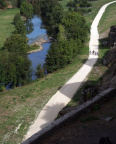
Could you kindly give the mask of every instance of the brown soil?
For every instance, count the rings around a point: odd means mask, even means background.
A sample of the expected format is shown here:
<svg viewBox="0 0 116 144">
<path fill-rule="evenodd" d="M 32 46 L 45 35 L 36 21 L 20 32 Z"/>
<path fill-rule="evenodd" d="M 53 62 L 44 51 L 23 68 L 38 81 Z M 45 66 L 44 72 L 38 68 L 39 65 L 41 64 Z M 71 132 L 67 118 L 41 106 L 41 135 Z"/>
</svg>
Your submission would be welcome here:
<svg viewBox="0 0 116 144">
<path fill-rule="evenodd" d="M 91 112 L 91 113 L 84 115 L 79 119 L 71 122 L 73 123 L 68 123 L 58 130 L 47 139 L 46 139 L 40 144 L 98 144 L 101 137 L 109 137 L 109 138 L 112 143 L 112 144 L 116 144 L 116 98 L 112 98 L 109 102 L 107 102 L 101 106 L 99 110 Z M 113 117 L 114 118 L 110 121 L 106 121 L 105 122 L 104 117 L 109 116 Z"/>
</svg>

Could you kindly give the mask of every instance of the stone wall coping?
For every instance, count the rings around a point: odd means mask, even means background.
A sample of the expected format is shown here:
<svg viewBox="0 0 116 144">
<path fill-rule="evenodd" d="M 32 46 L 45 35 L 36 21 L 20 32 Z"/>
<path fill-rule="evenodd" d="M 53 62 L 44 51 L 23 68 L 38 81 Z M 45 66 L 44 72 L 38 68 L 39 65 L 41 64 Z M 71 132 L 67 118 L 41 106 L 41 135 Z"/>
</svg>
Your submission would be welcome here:
<svg viewBox="0 0 116 144">
<path fill-rule="evenodd" d="M 39 144 L 43 140 L 51 135 L 58 129 L 65 124 L 72 121 L 73 120 L 78 118 L 84 114 L 90 111 L 93 106 L 98 103 L 101 104 L 108 99 L 115 96 L 116 94 L 116 89 L 112 88 L 109 88 L 107 89 L 94 97 L 81 105 L 77 107 L 73 110 L 69 112 L 63 116 L 56 120 L 48 126 L 40 131 L 36 133 L 29 138 L 25 141 L 20 144 Z"/>
</svg>

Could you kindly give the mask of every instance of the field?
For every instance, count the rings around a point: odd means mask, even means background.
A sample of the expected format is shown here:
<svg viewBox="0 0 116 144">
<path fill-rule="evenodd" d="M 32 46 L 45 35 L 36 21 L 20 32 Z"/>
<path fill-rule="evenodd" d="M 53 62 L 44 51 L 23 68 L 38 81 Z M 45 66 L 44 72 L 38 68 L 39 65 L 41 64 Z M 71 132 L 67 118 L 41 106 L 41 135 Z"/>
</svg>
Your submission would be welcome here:
<svg viewBox="0 0 116 144">
<path fill-rule="evenodd" d="M 36 118 L 40 111 L 53 94 L 77 71 L 83 64 L 86 60 L 88 56 L 88 47 L 84 47 L 80 54 L 76 57 L 74 61 L 63 69 L 57 71 L 52 74 L 47 75 L 45 78 L 37 80 L 25 86 L 16 88 L 15 89 L 0 93 L 0 143 L 3 144 L 15 144 L 20 143 L 29 126 L 35 118 Z M 14 28 L 13 24 L 12 26 L 12 21 L 13 15 L 18 12 L 17 8 L 12 10 L 8 10 L 2 11 L 0 13 L 0 17 L 4 20 L 0 21 L 0 47 L 1 49 L 3 45 L 3 41 L 13 32 Z M 99 0 L 96 2 L 92 2 L 93 4 L 93 10 L 92 14 L 86 16 L 87 23 L 90 25 L 99 8 L 105 3 L 112 1 L 110 0 Z M 101 46 L 100 53 L 100 59 L 108 49 L 109 48 L 102 49 L 102 47 Z M 100 28 L 104 25 L 105 21 L 101 21 L 100 24 Z M 9 11 L 6 15 L 8 18 L 4 19 L 5 15 L 5 11 L 6 12 Z M 93 77 L 89 79 L 95 79 L 95 81 L 97 81 L 97 77 Z M 63 6 L 63 3 L 65 7 L 66 1 L 67 0 L 64 0 L 62 4 Z M 106 69 L 104 67 L 103 69 L 103 73 L 104 73 Z M 112 12 L 112 7 L 111 7 L 109 11 L 110 12 Z M 113 10 L 114 16 L 116 11 Z M 104 20 L 107 19 L 103 15 Z M 4 28 L 5 24 L 8 28 Z M 104 30 L 109 29 L 108 26 Z M 3 29 L 7 30 L 3 32 L 2 28 Z M 101 75 L 99 75 L 98 80 L 100 76 L 101 78 Z M 113 19 L 113 20 L 115 24 L 115 20 Z M 3 36 L 4 34 L 4 40 L 3 38 L 2 34 Z M 102 34 L 104 31 L 103 29 Z M 111 5 L 113 6 L 114 4 Z"/>
<path fill-rule="evenodd" d="M 0 11 L 0 50 L 3 46 L 4 42 L 6 39 L 6 38 L 10 36 L 15 29 L 15 26 L 12 24 L 13 22 L 14 15 L 20 11 L 17 9 L 7 9 L 5 10 Z"/>
</svg>

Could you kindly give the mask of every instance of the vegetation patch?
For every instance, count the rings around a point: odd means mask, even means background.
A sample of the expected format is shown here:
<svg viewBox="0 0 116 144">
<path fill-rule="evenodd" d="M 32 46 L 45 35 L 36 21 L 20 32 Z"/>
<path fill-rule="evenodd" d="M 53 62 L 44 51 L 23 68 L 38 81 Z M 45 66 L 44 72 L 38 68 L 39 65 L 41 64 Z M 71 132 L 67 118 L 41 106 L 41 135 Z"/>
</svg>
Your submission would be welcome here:
<svg viewBox="0 0 116 144">
<path fill-rule="evenodd" d="M 88 116 L 84 117 L 86 118 L 81 118 L 80 121 L 82 123 L 91 122 L 97 120 L 98 120 L 100 119 L 94 116 L 90 115 Z"/>
<path fill-rule="evenodd" d="M 2 49 L 4 42 L 6 39 L 7 38 L 10 36 L 15 29 L 15 26 L 13 25 L 13 21 L 15 14 L 19 12 L 19 9 L 8 9 L 0 11 L 0 20 L 1 18 L 0 23 L 0 49 Z"/>
</svg>

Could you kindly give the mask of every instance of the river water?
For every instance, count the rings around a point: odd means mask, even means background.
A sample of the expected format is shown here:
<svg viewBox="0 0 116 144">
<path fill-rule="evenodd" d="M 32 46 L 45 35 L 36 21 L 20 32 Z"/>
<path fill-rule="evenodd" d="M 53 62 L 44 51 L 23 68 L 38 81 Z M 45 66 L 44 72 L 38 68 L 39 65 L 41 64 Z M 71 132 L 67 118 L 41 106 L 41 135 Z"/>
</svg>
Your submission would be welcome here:
<svg viewBox="0 0 116 144">
<path fill-rule="evenodd" d="M 31 20 L 30 19 L 28 25 L 29 29 L 30 29 L 28 34 L 27 35 L 28 39 L 29 39 L 28 43 L 30 46 L 30 44 L 35 42 L 38 38 L 38 37 L 40 38 L 44 37 L 44 39 L 47 35 L 47 29 L 46 31 L 45 26 L 42 22 L 42 20 L 40 16 L 36 15 L 35 14 Z M 46 55 L 51 43 L 50 42 L 46 42 L 48 43 L 43 44 L 43 50 L 39 52 L 28 54 L 28 56 L 29 60 L 33 63 L 32 64 L 31 68 L 33 69 L 32 76 L 32 80 L 34 80 L 38 77 L 35 76 L 36 68 L 38 64 L 43 64 L 45 63 L 45 59 Z"/>
</svg>

